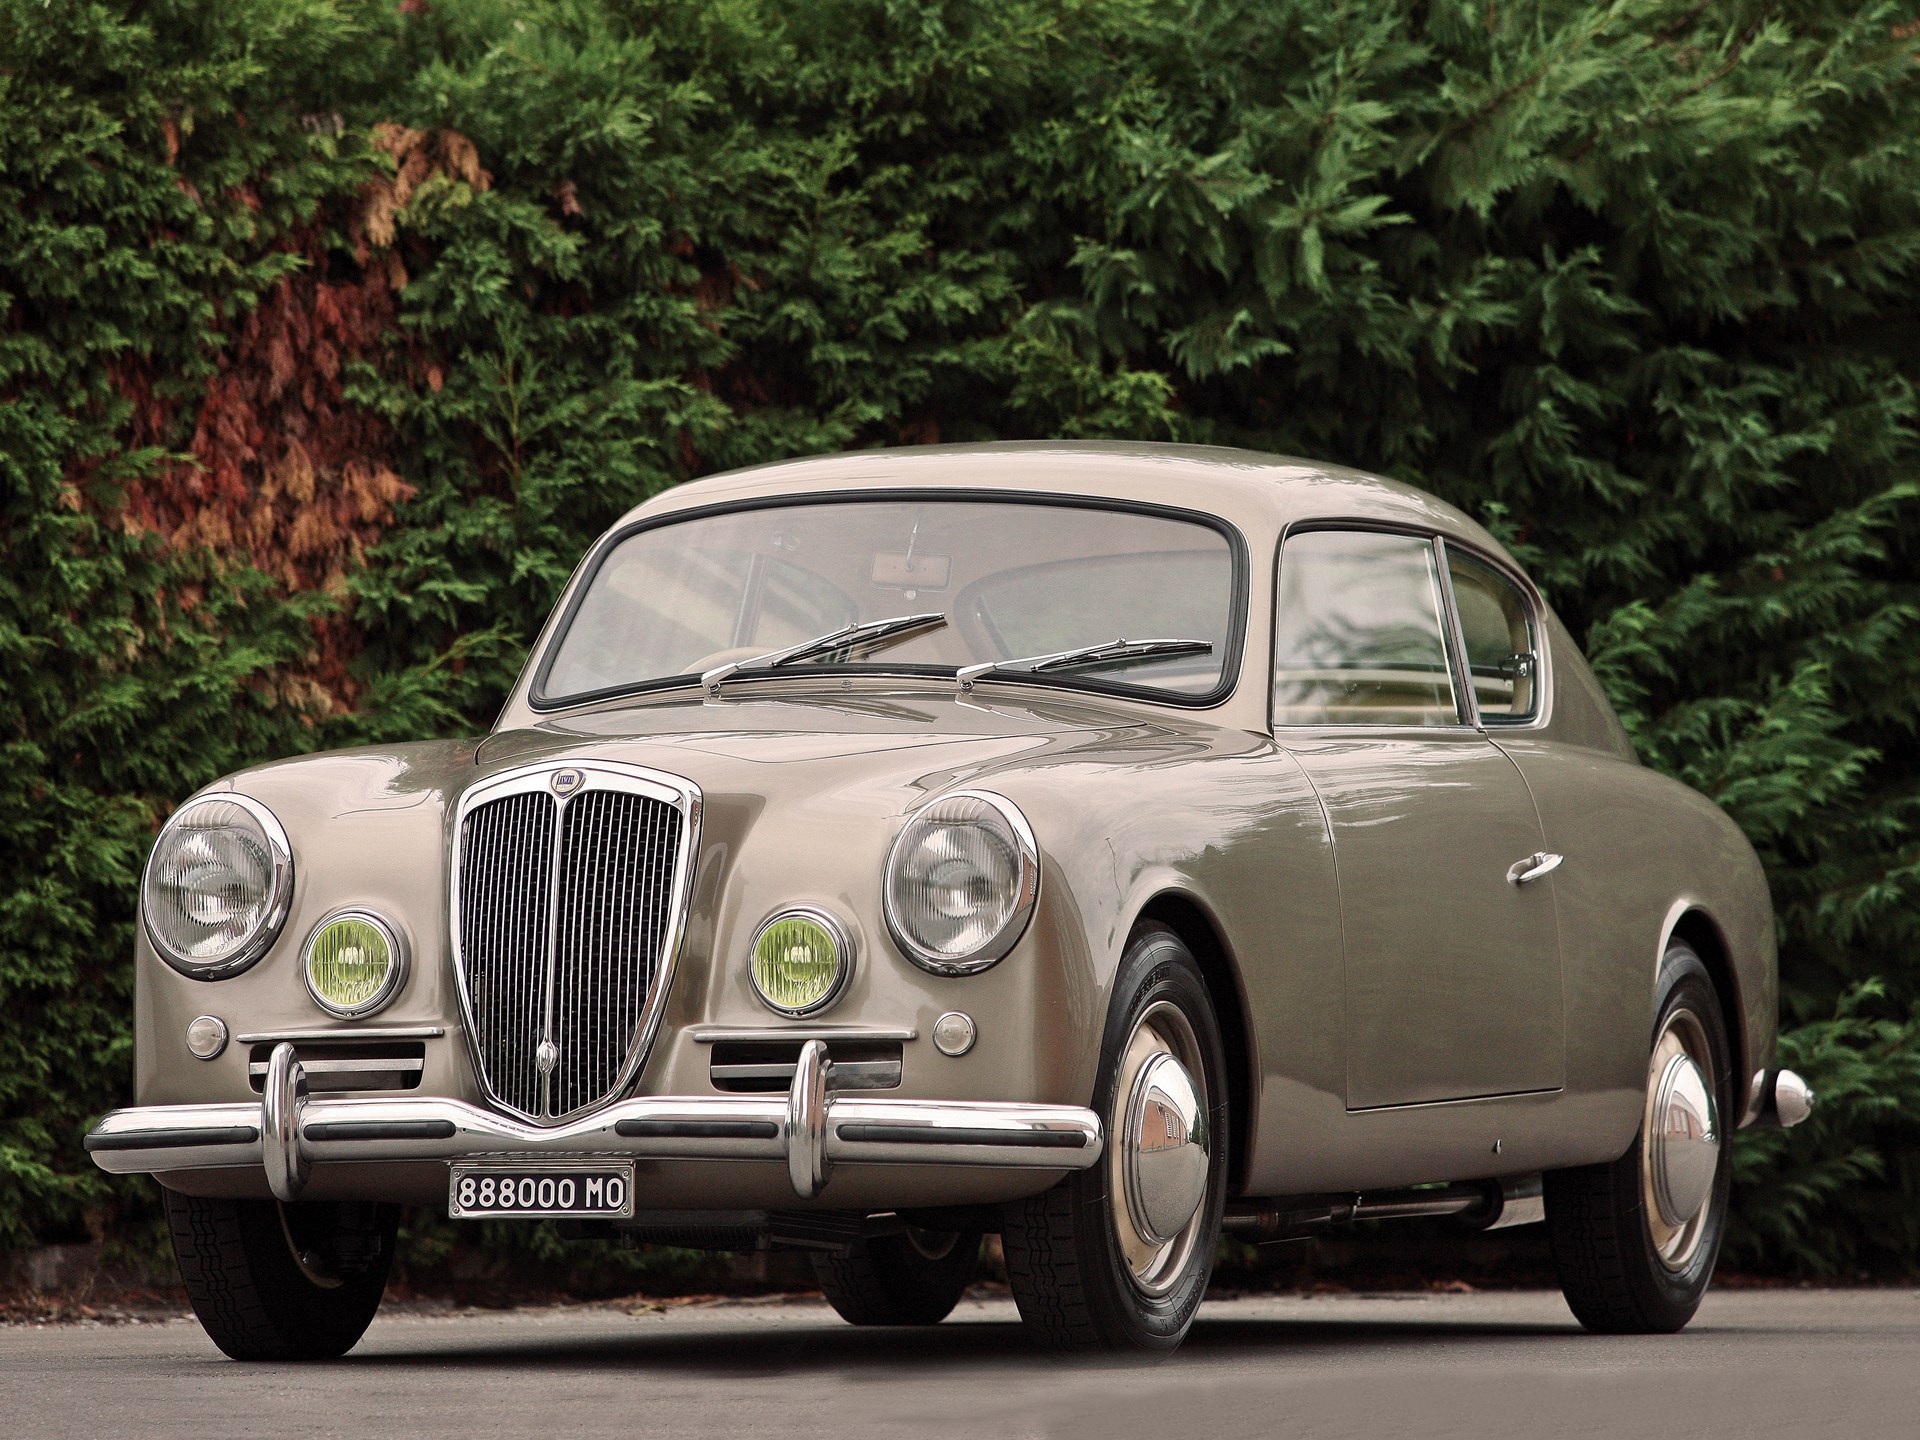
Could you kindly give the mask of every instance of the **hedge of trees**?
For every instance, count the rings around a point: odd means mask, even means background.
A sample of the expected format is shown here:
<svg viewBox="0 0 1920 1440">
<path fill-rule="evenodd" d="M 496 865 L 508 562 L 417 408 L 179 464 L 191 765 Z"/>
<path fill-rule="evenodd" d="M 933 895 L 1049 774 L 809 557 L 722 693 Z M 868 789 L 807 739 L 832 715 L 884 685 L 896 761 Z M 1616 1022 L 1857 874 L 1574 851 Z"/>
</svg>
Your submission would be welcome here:
<svg viewBox="0 0 1920 1440">
<path fill-rule="evenodd" d="M 719 0 L 56 0 L 0 7 L 0 1248 L 133 1232 L 151 1220 L 152 1188 L 102 1177 L 79 1151 L 84 1126 L 127 1094 L 134 882 L 155 830 L 178 799 L 229 768 L 294 750 L 483 729 L 582 547 L 618 512 L 666 486 L 719 468 L 838 448 L 1013 437 L 1120 436 L 1228 443 L 1350 462 L 1433 488 L 1490 524 L 1530 565 L 1590 652 L 1646 759 L 1717 798 L 1765 857 L 1780 917 L 1787 1056 L 1825 1096 L 1809 1126 L 1741 1139 L 1735 1258 L 1749 1266 L 1890 1273 L 1920 1268 L 1920 439 L 1920 6 L 1901 0 Z"/>
</svg>

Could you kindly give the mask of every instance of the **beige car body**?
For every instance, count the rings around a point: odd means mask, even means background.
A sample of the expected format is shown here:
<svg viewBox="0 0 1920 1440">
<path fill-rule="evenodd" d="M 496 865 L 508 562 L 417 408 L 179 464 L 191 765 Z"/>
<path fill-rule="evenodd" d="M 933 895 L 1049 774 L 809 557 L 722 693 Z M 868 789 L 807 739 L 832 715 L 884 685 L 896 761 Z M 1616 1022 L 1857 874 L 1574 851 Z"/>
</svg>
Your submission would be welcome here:
<svg viewBox="0 0 1920 1440">
<path fill-rule="evenodd" d="M 890 1030 L 906 1038 L 897 1095 L 923 1101 L 1089 1107 L 1116 964 L 1143 918 L 1178 929 L 1205 969 L 1228 1042 L 1231 1186 L 1239 1197 L 1277 1197 L 1522 1175 L 1620 1156 L 1641 1125 L 1657 972 L 1670 937 L 1682 934 L 1706 960 L 1724 1004 L 1736 1070 L 1735 1112 L 1751 1118 L 1775 1060 L 1774 922 L 1754 852 L 1714 804 L 1640 765 L 1576 645 L 1535 593 L 1547 651 L 1539 721 L 1505 730 L 1274 726 L 1270 706 L 1276 579 L 1284 537 L 1303 526 L 1384 527 L 1443 538 L 1519 575 L 1495 539 L 1458 511 L 1407 486 L 1336 467 L 1230 450 L 1055 442 L 845 454 L 758 468 L 674 488 L 613 528 L 726 505 L 860 491 L 1043 494 L 1181 508 L 1219 518 L 1243 538 L 1249 589 L 1237 685 L 1204 710 L 1003 680 L 962 697 L 951 683 L 875 676 L 733 682 L 717 698 L 687 691 L 539 711 L 524 676 L 486 738 L 349 750 L 259 766 L 217 782 L 267 805 L 292 839 L 293 911 L 272 951 L 242 974 L 212 982 L 180 975 L 138 942 L 135 1106 L 259 1106 L 249 1037 L 431 1031 L 417 1093 L 488 1107 L 466 1034 L 451 948 L 448 859 L 457 804 L 470 787 L 527 764 L 618 762 L 687 778 L 702 797 L 689 909 L 656 1036 L 629 1092 L 634 1097 L 713 1097 L 712 1036 L 727 1030 L 794 1036 Z M 1018 805 L 1037 836 L 1042 873 L 1035 918 L 1007 958 L 977 976 L 939 977 L 902 957 L 881 914 L 881 880 L 889 846 L 916 805 L 960 786 L 989 789 Z M 1030 1165 L 845 1164 L 803 1199 L 786 1164 L 762 1159 L 641 1158 L 636 1189 L 643 1209 L 887 1210 L 1008 1200 L 1046 1188 L 1064 1172 Z M 858 957 L 843 996 L 817 1021 L 774 1016 L 749 989 L 746 951 L 760 921 L 791 903 L 826 907 L 851 931 Z M 318 921 L 348 905 L 397 920 L 411 948 L 411 976 L 395 1003 L 368 1021 L 332 1020 L 307 996 L 299 952 Z M 304 1195 L 445 1204 L 447 1158 L 354 1159 L 314 1158 Z M 102 1147 L 95 1159 L 196 1194 L 268 1195 L 262 1166 Z M 979 1040 L 957 1059 L 930 1043 L 935 1018 L 955 1009 L 974 1017 Z M 213 1061 L 194 1058 L 182 1037 L 201 1014 L 220 1016 L 236 1039 Z M 1533 849 L 1565 855 L 1560 869 L 1527 887 L 1506 884 L 1505 867 Z M 526 669 L 556 637 L 551 621 Z"/>
</svg>

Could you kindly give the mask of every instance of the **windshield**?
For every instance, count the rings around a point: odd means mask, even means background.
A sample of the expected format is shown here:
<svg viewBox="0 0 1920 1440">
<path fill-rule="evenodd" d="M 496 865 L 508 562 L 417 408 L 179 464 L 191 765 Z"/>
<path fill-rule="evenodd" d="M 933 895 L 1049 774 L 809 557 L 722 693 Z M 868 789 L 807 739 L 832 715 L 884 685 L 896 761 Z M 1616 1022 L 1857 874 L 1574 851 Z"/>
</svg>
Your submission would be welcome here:
<svg viewBox="0 0 1920 1440">
<path fill-rule="evenodd" d="M 536 703 L 551 706 L 654 684 L 690 683 L 713 668 L 756 659 L 851 624 L 916 613 L 944 615 L 946 625 L 906 637 L 851 665 L 839 650 L 770 673 L 936 672 L 1132 639 L 1171 637 L 1211 642 L 1210 653 L 1142 657 L 1118 671 L 1047 676 L 1046 683 L 1200 700 L 1221 690 L 1234 653 L 1237 579 L 1234 549 L 1222 531 L 1195 521 L 1072 504 L 910 499 L 795 503 L 692 517 L 636 531 L 607 552 L 567 617 L 534 687 Z"/>
</svg>

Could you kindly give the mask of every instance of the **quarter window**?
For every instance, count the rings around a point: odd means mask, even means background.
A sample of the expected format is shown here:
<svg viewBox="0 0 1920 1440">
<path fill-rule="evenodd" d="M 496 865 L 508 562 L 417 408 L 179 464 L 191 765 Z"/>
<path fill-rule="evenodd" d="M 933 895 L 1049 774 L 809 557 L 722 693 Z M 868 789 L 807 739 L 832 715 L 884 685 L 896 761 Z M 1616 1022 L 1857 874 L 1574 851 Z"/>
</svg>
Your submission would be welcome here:
<svg viewBox="0 0 1920 1440">
<path fill-rule="evenodd" d="M 1274 724 L 1283 725 L 1451 726 L 1461 724 L 1448 657 L 1436 558 L 1431 542 L 1415 537 L 1364 532 L 1312 531 L 1288 538 L 1282 554 L 1276 629 Z"/>
<path fill-rule="evenodd" d="M 1524 723 L 1537 713 L 1539 649 L 1530 607 L 1520 588 L 1500 572 L 1448 546 L 1447 559 L 1465 655 L 1481 721 L 1488 724 Z"/>
</svg>

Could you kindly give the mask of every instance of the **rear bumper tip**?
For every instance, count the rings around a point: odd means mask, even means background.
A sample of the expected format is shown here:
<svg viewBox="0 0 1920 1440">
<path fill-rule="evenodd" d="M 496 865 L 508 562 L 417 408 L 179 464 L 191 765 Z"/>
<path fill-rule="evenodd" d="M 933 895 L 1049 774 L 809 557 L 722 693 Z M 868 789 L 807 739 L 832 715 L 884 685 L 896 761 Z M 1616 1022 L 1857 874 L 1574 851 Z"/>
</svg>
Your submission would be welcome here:
<svg viewBox="0 0 1920 1440">
<path fill-rule="evenodd" d="M 1747 1117 L 1742 1128 L 1790 1128 L 1805 1121 L 1815 1108 L 1817 1094 L 1801 1076 L 1789 1069 L 1762 1071 L 1756 1076 Z"/>
</svg>

